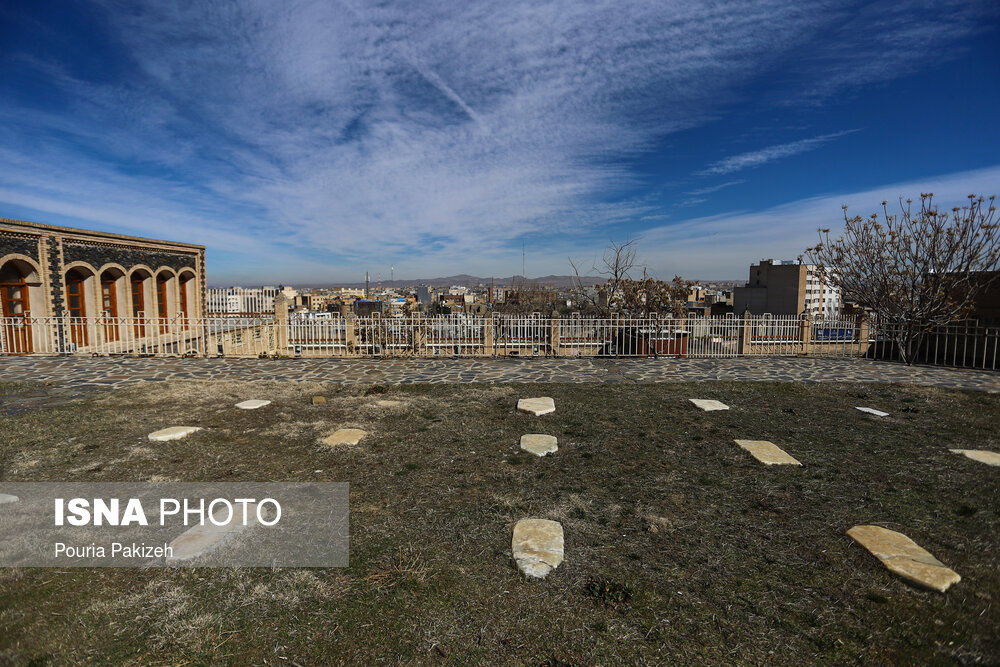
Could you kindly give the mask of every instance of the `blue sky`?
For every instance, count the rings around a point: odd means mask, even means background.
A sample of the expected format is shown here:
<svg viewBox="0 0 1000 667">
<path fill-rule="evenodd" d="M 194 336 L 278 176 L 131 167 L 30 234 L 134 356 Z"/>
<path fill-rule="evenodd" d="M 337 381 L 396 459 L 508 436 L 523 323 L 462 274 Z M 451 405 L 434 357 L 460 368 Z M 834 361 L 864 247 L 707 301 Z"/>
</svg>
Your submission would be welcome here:
<svg viewBox="0 0 1000 667">
<path fill-rule="evenodd" d="M 641 258 L 656 276 L 727 279 L 745 277 L 749 263 L 764 257 L 793 258 L 814 240 L 816 227 L 838 227 L 842 204 L 867 215 L 881 202 L 932 190 L 943 203 L 961 202 L 968 193 L 1000 194 L 1000 14 L 991 2 L 642 2 L 358 2 L 8 2 L 0 6 L 0 216 L 205 244 L 211 284 L 314 283 L 363 280 L 364 272 L 410 278 L 469 273 L 486 276 L 520 272 L 522 243 L 526 244 L 528 275 L 569 273 L 568 255 L 587 266 L 611 239 L 639 238 Z"/>
</svg>

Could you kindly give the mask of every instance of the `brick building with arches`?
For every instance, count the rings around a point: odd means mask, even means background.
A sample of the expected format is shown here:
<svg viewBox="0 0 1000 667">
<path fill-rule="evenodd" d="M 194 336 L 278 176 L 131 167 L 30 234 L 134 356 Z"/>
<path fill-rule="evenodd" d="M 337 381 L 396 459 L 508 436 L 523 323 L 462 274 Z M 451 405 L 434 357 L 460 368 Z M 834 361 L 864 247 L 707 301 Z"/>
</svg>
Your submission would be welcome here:
<svg viewBox="0 0 1000 667">
<path fill-rule="evenodd" d="M 33 324 L 47 318 L 62 318 L 71 323 L 64 335 L 79 349 L 123 340 L 139 341 L 192 318 L 202 317 L 205 311 L 205 246 L 106 233 L 4 218 L 0 219 L 0 312 L 6 324 L 0 346 L 9 352 L 30 353 L 48 345 L 44 328 Z"/>
</svg>

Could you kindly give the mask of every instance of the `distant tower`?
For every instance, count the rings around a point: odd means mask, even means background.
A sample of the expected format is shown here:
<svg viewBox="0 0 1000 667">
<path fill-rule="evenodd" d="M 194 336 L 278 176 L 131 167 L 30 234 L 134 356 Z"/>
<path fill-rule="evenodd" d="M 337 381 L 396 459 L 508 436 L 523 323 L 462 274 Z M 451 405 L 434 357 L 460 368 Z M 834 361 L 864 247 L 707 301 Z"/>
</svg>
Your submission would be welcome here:
<svg viewBox="0 0 1000 667">
<path fill-rule="evenodd" d="M 522 278 L 526 279 L 525 259 L 526 255 L 525 250 L 525 243 L 522 239 Z"/>
<path fill-rule="evenodd" d="M 368 298 L 369 294 L 369 274 L 366 270 L 365 289 L 365 297 Z"/>
<path fill-rule="evenodd" d="M 394 265 L 391 265 L 391 275 L 390 286 L 394 286 Z"/>
</svg>

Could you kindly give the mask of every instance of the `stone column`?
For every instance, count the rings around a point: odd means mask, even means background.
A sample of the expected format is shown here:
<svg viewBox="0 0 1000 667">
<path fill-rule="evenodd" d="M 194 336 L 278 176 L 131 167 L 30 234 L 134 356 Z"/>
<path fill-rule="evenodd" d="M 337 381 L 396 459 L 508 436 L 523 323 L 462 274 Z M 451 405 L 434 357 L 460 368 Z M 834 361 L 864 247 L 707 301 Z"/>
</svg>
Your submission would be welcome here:
<svg viewBox="0 0 1000 667">
<path fill-rule="evenodd" d="M 495 351 L 494 347 L 495 341 L 495 329 L 493 316 L 490 314 L 482 319 L 482 325 L 484 329 L 484 333 L 483 337 L 484 343 L 484 356 L 495 356 Z"/>
<path fill-rule="evenodd" d="M 412 317 L 405 320 L 411 328 L 413 338 L 412 342 L 413 346 L 413 352 L 414 356 L 419 357 L 425 355 L 427 337 L 427 323 L 425 318 L 421 317 Z"/>
<path fill-rule="evenodd" d="M 347 351 L 349 355 L 353 355 L 357 353 L 358 338 L 357 331 L 357 317 L 355 313 L 351 312 L 345 318 L 345 342 L 347 346 Z"/>
<path fill-rule="evenodd" d="M 749 312 L 745 312 L 741 318 L 740 331 L 738 346 L 738 354 L 742 356 L 750 352 L 751 344 L 751 323 L 752 317 Z"/>
<path fill-rule="evenodd" d="M 866 356 L 869 348 L 869 342 L 871 331 L 871 323 L 870 318 L 866 315 L 862 315 L 857 322 L 858 348 L 858 356 Z"/>
<path fill-rule="evenodd" d="M 560 320 L 555 312 L 553 313 L 550 322 L 550 349 L 553 356 L 560 356 Z"/>
<path fill-rule="evenodd" d="M 289 336 L 289 299 L 284 293 L 280 292 L 275 296 L 274 302 L 275 316 L 276 340 L 276 353 L 282 356 L 288 354 Z"/>
<path fill-rule="evenodd" d="M 799 336 L 800 342 L 800 352 L 803 354 L 809 354 L 811 350 L 812 336 L 812 322 L 810 316 L 806 314 L 803 314 L 800 323 L 800 332 Z"/>
</svg>

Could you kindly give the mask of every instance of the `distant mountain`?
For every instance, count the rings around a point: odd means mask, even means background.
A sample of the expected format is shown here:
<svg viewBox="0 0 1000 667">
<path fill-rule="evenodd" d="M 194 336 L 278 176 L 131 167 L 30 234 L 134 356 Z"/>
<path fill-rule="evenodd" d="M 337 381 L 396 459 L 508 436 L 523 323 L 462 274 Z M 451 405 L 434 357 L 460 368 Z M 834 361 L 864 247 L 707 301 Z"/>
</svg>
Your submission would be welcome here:
<svg viewBox="0 0 1000 667">
<path fill-rule="evenodd" d="M 575 276 L 565 275 L 551 275 L 526 279 L 521 275 L 501 277 L 479 277 L 466 274 L 459 274 L 451 276 L 432 278 L 410 279 L 390 281 L 386 280 L 381 281 L 382 287 L 398 287 L 424 285 L 435 287 L 449 287 L 455 285 L 470 287 L 493 284 L 497 286 L 503 285 L 507 286 L 523 282 L 554 287 L 570 287 L 574 284 Z M 326 288 L 330 287 L 363 288 L 364 282 L 358 283 L 334 283 L 312 284 L 308 287 Z M 583 276 L 584 284 L 597 284 L 605 280 L 598 276 Z M 379 283 L 375 280 L 371 280 L 370 285 L 375 288 Z"/>
</svg>

